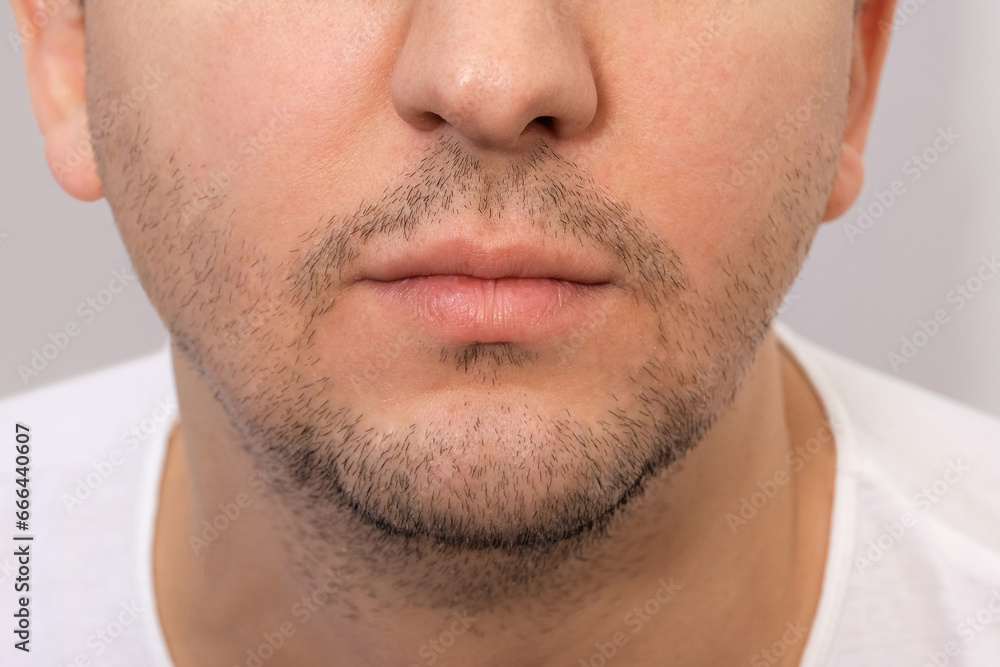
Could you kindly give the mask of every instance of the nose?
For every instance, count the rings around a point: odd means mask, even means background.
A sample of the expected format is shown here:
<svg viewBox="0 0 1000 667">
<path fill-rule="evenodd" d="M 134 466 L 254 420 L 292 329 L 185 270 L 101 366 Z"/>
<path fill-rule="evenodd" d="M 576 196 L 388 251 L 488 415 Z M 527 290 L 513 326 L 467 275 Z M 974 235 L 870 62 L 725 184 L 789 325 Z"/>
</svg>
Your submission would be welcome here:
<svg viewBox="0 0 1000 667">
<path fill-rule="evenodd" d="M 560 138 L 568 138 L 584 131 L 593 121 L 597 108 L 597 89 L 579 21 L 559 9 L 567 0 L 414 0 L 404 43 L 392 73 L 391 88 L 392 101 L 399 116 L 416 129 L 434 130 L 445 124 L 477 146 L 506 150 L 516 149 L 530 126 Z"/>
</svg>

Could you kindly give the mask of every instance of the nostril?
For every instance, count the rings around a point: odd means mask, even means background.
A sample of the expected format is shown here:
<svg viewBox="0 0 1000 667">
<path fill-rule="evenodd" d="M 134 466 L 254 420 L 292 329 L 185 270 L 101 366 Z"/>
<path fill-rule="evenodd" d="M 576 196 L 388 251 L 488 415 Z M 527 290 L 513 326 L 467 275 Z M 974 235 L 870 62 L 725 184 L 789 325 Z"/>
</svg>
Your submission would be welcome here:
<svg viewBox="0 0 1000 667">
<path fill-rule="evenodd" d="M 425 111 L 412 116 L 410 121 L 413 126 L 423 130 L 432 130 L 446 122 L 444 118 L 438 114 L 433 112 Z"/>
<path fill-rule="evenodd" d="M 552 116 L 540 116 L 534 120 L 537 123 L 546 129 L 546 130 L 553 131 L 555 127 L 556 119 Z"/>
</svg>

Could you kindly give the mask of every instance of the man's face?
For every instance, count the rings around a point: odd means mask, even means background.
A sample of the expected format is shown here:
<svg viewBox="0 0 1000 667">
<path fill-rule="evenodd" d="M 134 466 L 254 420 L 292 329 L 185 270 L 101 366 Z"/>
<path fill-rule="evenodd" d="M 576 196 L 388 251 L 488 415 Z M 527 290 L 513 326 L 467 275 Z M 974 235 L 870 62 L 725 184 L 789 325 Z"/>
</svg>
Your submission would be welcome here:
<svg viewBox="0 0 1000 667">
<path fill-rule="evenodd" d="M 546 546 L 600 526 L 651 478 L 695 445 L 730 401 L 803 258 L 826 207 L 840 152 L 847 98 L 853 22 L 851 1 L 645 0 L 182 0 L 166 4 L 95 0 L 88 7 L 88 110 L 103 187 L 141 280 L 183 355 L 217 396 L 258 462 L 268 466 L 284 499 L 307 509 L 334 508 L 386 534 L 421 536 L 464 547 Z M 571 284 L 543 280 L 482 283 L 460 278 L 379 282 L 402 256 L 434 247 L 447 259 L 482 252 L 513 250 L 499 268 L 523 277 L 528 247 L 579 279 Z"/>
</svg>

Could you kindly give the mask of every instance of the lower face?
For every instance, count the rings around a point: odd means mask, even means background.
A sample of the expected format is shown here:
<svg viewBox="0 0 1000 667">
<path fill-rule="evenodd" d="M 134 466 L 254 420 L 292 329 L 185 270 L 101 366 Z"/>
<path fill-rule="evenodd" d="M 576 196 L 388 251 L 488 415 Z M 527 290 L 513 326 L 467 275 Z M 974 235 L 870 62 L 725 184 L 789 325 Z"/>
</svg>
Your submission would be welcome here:
<svg viewBox="0 0 1000 667">
<path fill-rule="evenodd" d="M 432 130 L 412 128 L 395 113 L 388 88 L 396 56 L 407 37 L 406 3 L 237 1 L 219 4 L 183 0 L 163 8 L 108 0 L 88 6 L 88 104 L 103 187 L 142 283 L 180 350 L 220 401 L 259 465 L 271 471 L 275 490 L 306 517 L 345 516 L 390 538 L 421 539 L 468 549 L 543 549 L 598 528 L 696 444 L 730 402 L 808 248 L 828 199 L 842 140 L 852 25 L 850 3 L 597 1 L 574 4 L 574 15 L 591 51 L 599 99 L 598 117 L 584 133 L 563 140 L 538 129 L 520 153 L 485 155 L 447 124 Z M 395 248 L 433 243 L 448 236 L 493 244 L 516 236 L 557 252 L 573 250 L 613 268 L 615 284 L 585 287 L 547 281 L 472 283 L 453 278 L 395 283 L 352 282 L 346 277 Z"/>
</svg>

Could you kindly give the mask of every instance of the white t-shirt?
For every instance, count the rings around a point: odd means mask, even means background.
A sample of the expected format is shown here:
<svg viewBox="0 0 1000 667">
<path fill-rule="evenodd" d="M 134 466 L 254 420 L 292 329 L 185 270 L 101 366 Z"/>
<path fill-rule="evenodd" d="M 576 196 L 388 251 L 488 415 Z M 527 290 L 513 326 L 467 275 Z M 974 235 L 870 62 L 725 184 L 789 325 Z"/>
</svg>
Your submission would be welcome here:
<svg viewBox="0 0 1000 667">
<path fill-rule="evenodd" d="M 805 369 L 829 416 L 838 454 L 831 538 L 820 602 L 800 666 L 805 667 L 1000 667 L 1000 421 L 832 354 L 800 338 L 779 322 L 775 330 Z M 96 373 L 0 401 L 0 438 L 6 441 L 0 461 L 0 496 L 8 514 L 7 535 L 33 535 L 31 543 L 10 541 L 0 557 L 0 614 L 9 628 L 20 596 L 29 594 L 30 654 L 21 654 L 9 629 L 1 663 L 62 667 L 172 667 L 155 606 L 151 563 L 153 530 L 167 437 L 176 415 L 176 398 L 168 347 L 154 354 Z M 30 426 L 30 518 L 27 532 L 15 530 L 15 422 Z M 751 667 L 770 666 L 804 635 L 792 626 L 787 634 L 752 658 Z M 14 593 L 19 564 L 13 549 L 30 543 L 30 593 Z M 750 497 L 742 511 L 749 516 L 755 503 L 765 512 L 761 499 Z M 808 448 L 794 454 L 807 462 Z"/>
</svg>

